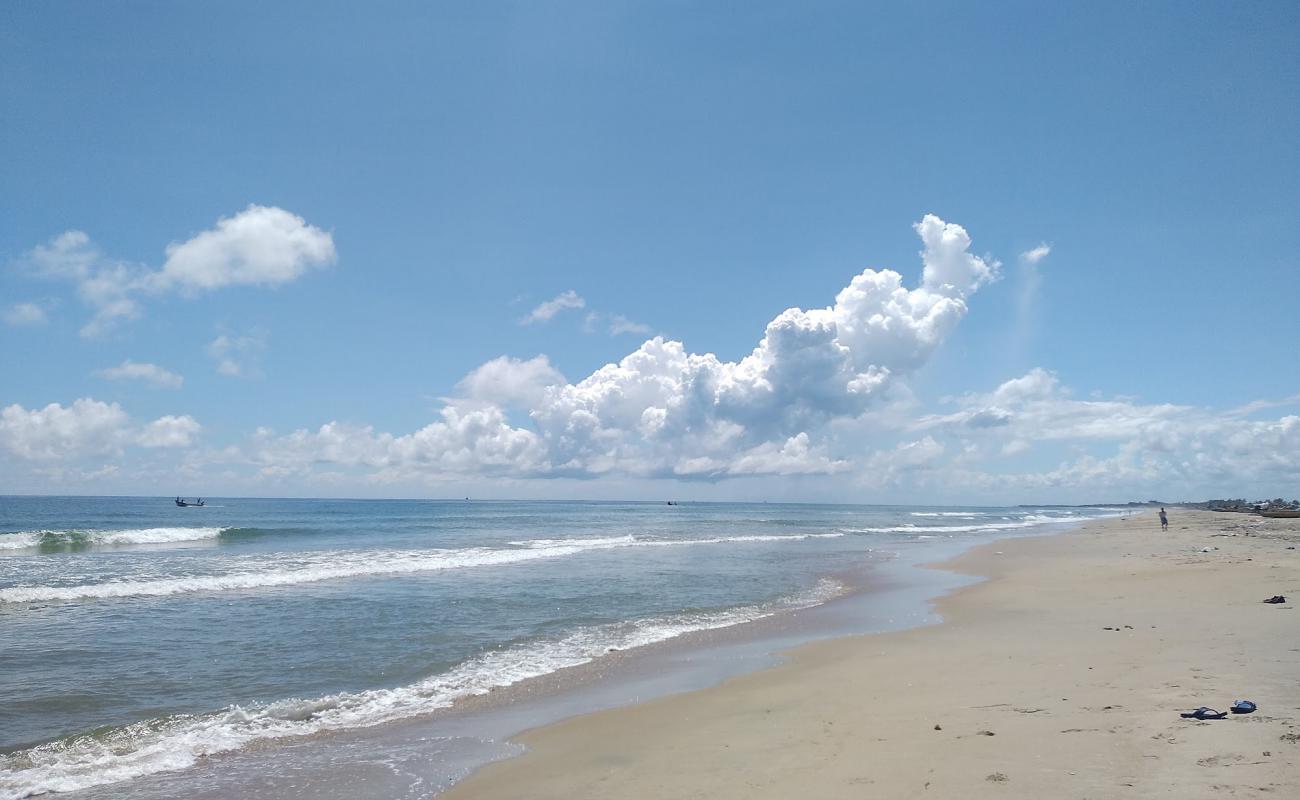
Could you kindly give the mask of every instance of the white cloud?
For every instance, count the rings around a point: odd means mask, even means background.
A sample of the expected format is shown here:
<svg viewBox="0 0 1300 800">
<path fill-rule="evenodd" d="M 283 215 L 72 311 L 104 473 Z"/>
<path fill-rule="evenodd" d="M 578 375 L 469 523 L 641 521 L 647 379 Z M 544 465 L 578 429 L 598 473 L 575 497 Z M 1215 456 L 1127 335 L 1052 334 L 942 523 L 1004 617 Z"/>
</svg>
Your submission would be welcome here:
<svg viewBox="0 0 1300 800">
<path fill-rule="evenodd" d="M 654 336 L 623 357 L 570 384 L 546 356 L 493 358 L 465 375 L 429 425 L 402 435 L 337 421 L 280 435 L 262 429 L 241 445 L 203 454 L 212 463 L 301 486 L 340 487 L 351 481 L 415 485 L 435 482 L 524 486 L 525 479 L 583 480 L 601 476 L 605 489 L 659 479 L 695 482 L 690 492 L 708 489 L 707 483 L 744 478 L 747 486 L 765 476 L 820 476 L 828 497 L 875 497 L 883 500 L 1027 502 L 1290 493 L 1300 478 L 1300 414 L 1258 419 L 1271 409 L 1300 405 L 1300 396 L 1249 403 L 1226 411 L 1073 391 L 1049 370 L 1035 369 L 984 390 L 945 400 L 937 413 L 925 413 L 905 381 L 949 337 L 965 315 L 973 292 L 998 275 L 998 262 L 971 255 L 965 230 L 928 216 L 915 226 L 923 241 L 921 279 L 910 287 L 896 271 L 868 269 L 853 277 L 826 308 L 787 309 L 770 320 L 752 351 L 735 362 L 689 351 L 683 343 Z M 0 449 L 21 459 L 49 461 L 49 469 L 84 476 L 96 474 L 66 461 L 138 448 L 192 447 L 202 428 L 189 416 L 165 416 L 147 423 L 134 423 L 118 405 L 83 399 L 30 411 L 16 404 L 0 411 Z M 265 336 L 222 332 L 208 347 L 222 373 L 250 375 Z M 76 273 L 85 261 L 75 237 L 45 255 L 49 269 Z M 186 450 L 181 465 L 200 475 L 198 450 Z M 145 380 L 144 366 L 127 362 L 130 376 Z M 159 463 L 170 456 L 153 452 L 148 458 Z"/>
<path fill-rule="evenodd" d="M 331 235 L 305 222 L 302 218 L 280 208 L 252 205 L 232 217 L 219 219 L 216 227 L 181 243 L 167 245 L 167 260 L 157 272 L 144 266 L 106 258 L 83 231 L 68 231 L 29 251 L 23 262 L 39 277 L 73 283 L 81 300 L 95 312 L 81 330 L 83 336 L 93 338 L 109 332 L 122 321 L 139 317 L 141 296 L 177 291 L 187 295 L 234 285 L 274 286 L 294 280 L 309 269 L 332 264 L 337 259 Z"/>
<path fill-rule="evenodd" d="M 120 447 L 123 432 L 129 421 L 127 414 L 115 403 L 110 404 L 83 397 L 66 408 L 58 403 L 52 403 L 41 409 L 28 410 L 16 403 L 0 410 L 0 443 L 11 452 L 26 459 L 47 460 L 83 453 L 105 453 Z"/>
<path fill-rule="evenodd" d="M 970 394 L 961 400 L 962 409 L 951 414 L 927 416 L 918 421 L 917 428 L 959 429 L 968 434 L 981 430 L 998 429 L 998 434 L 1016 434 L 1029 441 L 1058 440 L 1115 440 L 1128 439 L 1150 430 L 1159 423 L 1187 418 L 1195 411 L 1191 407 L 1168 404 L 1143 405 L 1123 400 L 1075 400 L 1054 374 L 1041 369 L 1035 369 L 1018 378 L 1006 381 L 990 394 Z"/>
<path fill-rule="evenodd" d="M 161 270 L 149 276 L 147 284 L 154 292 L 176 289 L 189 294 L 231 286 L 275 286 L 295 280 L 310 269 L 334 264 L 337 257 L 331 234 L 307 223 L 304 219 L 281 208 L 254 205 L 231 217 L 219 219 L 214 229 L 203 231 L 187 241 L 169 244 L 166 249 L 167 258 Z"/>
<path fill-rule="evenodd" d="M 370 467 L 389 477 L 408 475 L 447 475 L 543 474 L 549 471 L 543 444 L 535 433 L 509 426 L 501 409 L 491 406 L 467 411 L 449 405 L 441 411 L 442 419 L 403 437 L 375 432 L 371 426 L 357 427 L 335 422 L 328 423 L 313 431 L 302 429 L 278 438 L 270 430 L 260 429 L 250 449 L 249 459 L 267 475 L 280 476 L 305 473 L 318 463 Z"/>
<path fill-rule="evenodd" d="M 727 475 L 763 475 L 830 474 L 845 471 L 851 467 L 848 461 L 831 457 L 824 447 L 815 447 L 810 444 L 810 438 L 805 431 L 782 442 L 766 442 L 739 455 L 727 466 Z"/>
<path fill-rule="evenodd" d="M 495 407 L 465 411 L 450 405 L 441 411 L 442 420 L 430 424 L 410 435 L 393 439 L 392 457 L 395 464 L 448 473 L 483 473 L 533 474 L 548 471 L 545 449 L 539 437 L 532 432 L 510 426 L 501 410 Z"/>
<path fill-rule="evenodd" d="M 630 334 L 647 335 L 652 331 L 651 326 L 633 321 L 621 315 L 615 314 L 610 314 L 608 320 L 608 332 L 612 335 Z"/>
<path fill-rule="evenodd" d="M 1231 409 L 1225 413 L 1230 416 L 1239 417 L 1247 416 L 1263 410 L 1281 407 L 1300 405 L 1300 394 L 1294 394 L 1277 400 L 1259 400 L 1250 402 L 1236 408 Z"/>
<path fill-rule="evenodd" d="M 982 285 L 998 279 L 1000 262 L 983 259 L 967 252 L 972 240 L 961 225 L 946 223 L 935 215 L 927 214 L 914 227 L 925 245 L 921 255 L 924 263 L 923 284 L 929 290 L 944 293 L 970 294 Z"/>
<path fill-rule="evenodd" d="M 505 408 L 531 408 L 541 402 L 548 387 L 566 384 L 564 376 L 552 366 L 544 354 L 528 360 L 523 360 L 504 356 L 488 361 L 466 375 L 457 385 L 458 390 L 465 399 L 499 405 Z"/>
<path fill-rule="evenodd" d="M 205 348 L 208 355 L 217 362 L 216 369 L 219 374 L 229 377 L 249 378 L 260 376 L 260 360 L 267 347 L 266 335 L 258 330 L 244 335 L 220 334 Z"/>
<path fill-rule="evenodd" d="M 177 389 L 181 388 L 184 382 L 183 376 L 152 363 L 138 363 L 128 359 L 118 366 L 99 370 L 95 373 L 102 378 L 113 380 L 140 380 L 156 388 L 166 388 Z"/>
<path fill-rule="evenodd" d="M 592 311 L 586 315 L 582 326 L 585 333 L 594 333 L 603 325 L 611 336 L 626 334 L 649 335 L 653 329 L 648 325 L 636 322 L 622 315 L 596 311 Z"/>
<path fill-rule="evenodd" d="M 324 463 L 381 467 L 387 464 L 387 451 L 394 438 L 388 434 L 375 434 L 372 427 L 355 427 L 332 421 L 322 426 L 315 432 L 302 429 L 277 437 L 271 429 L 259 428 L 254 435 L 250 458 L 264 468 L 283 473 L 308 470 L 313 464 Z M 241 458 L 240 450 L 235 450 L 225 456 L 234 459 Z"/>
<path fill-rule="evenodd" d="M 910 480 L 916 480 L 918 475 L 938 468 L 946 450 L 945 446 L 929 435 L 919 440 L 900 442 L 891 449 L 878 450 L 865 459 L 861 467 L 860 480 L 868 486 L 880 487 L 900 484 Z"/>
<path fill-rule="evenodd" d="M 1290 415 L 1271 420 L 1247 420 L 1233 410 L 1223 413 L 1187 405 L 1139 402 L 1128 398 L 1079 400 L 1049 371 L 1035 369 L 984 394 L 969 394 L 956 401 L 960 408 L 949 414 L 923 416 L 912 426 L 933 436 L 981 442 L 986 463 L 982 472 L 968 464 L 949 465 L 948 483 L 1002 492 L 1047 489 L 1099 495 L 1111 490 L 1192 497 L 1207 495 L 1279 491 L 1300 479 L 1300 416 Z M 1054 451 L 1064 457 L 1050 468 L 1011 473 L 1001 471 L 997 460 L 1022 456 L 1032 449 L 1040 462 Z M 1244 407 L 1249 413 L 1295 403 L 1295 397 L 1283 401 L 1257 402 Z"/>
<path fill-rule="evenodd" d="M 827 421 L 860 415 L 872 408 L 893 382 L 923 364 L 967 312 L 966 298 L 997 274 L 998 264 L 970 254 L 966 230 L 928 215 L 915 226 L 924 243 L 922 285 L 908 290 L 898 272 L 868 269 L 857 275 L 828 308 L 786 310 L 769 323 L 762 339 L 750 354 L 735 363 L 688 352 L 683 344 L 655 336 L 623 359 L 573 384 L 564 383 L 545 360 L 496 359 L 471 373 L 458 387 L 466 397 L 451 400 L 443 410 L 444 420 L 408 437 L 367 434 L 386 466 L 470 469 L 477 463 L 518 475 L 589 476 L 611 474 L 716 478 L 723 475 L 840 472 L 847 462 L 832 455 L 820 437 Z M 529 407 L 530 428 L 511 427 L 500 406 Z M 542 319 L 581 300 L 568 292 L 543 307 Z M 321 436 L 302 435 L 281 445 L 302 457 L 303 441 L 323 445 Z M 509 450 L 527 455 L 513 462 L 487 460 Z M 463 438 L 472 430 L 481 432 L 485 446 L 472 446 Z M 454 447 L 459 455 L 438 454 L 437 447 Z"/>
<path fill-rule="evenodd" d="M 109 331 L 121 320 L 135 318 L 139 315 L 138 305 L 129 296 L 145 273 L 143 268 L 105 258 L 94 245 L 86 233 L 74 230 L 65 232 L 51 239 L 49 243 L 35 247 L 26 257 L 25 262 L 38 277 L 73 282 L 83 302 L 95 310 L 94 316 L 81 330 L 82 336 L 95 337 Z"/>
<path fill-rule="evenodd" d="M 1001 449 L 1001 455 L 1008 457 L 1015 456 L 1027 452 L 1031 449 L 1031 445 L 1026 441 L 1018 439 L 1014 439 L 1005 443 Z"/>
<path fill-rule="evenodd" d="M 570 309 L 583 309 L 586 304 L 585 300 L 573 290 L 567 290 L 554 298 L 540 304 L 519 320 L 521 325 L 527 325 L 542 322 L 547 322 L 563 311 Z"/>
<path fill-rule="evenodd" d="M 188 447 L 201 429 L 199 423 L 187 414 L 182 416 L 164 416 L 149 423 L 139 431 L 136 442 L 143 447 L 154 448 Z"/>
<path fill-rule="evenodd" d="M 1022 262 L 1031 265 L 1036 265 L 1049 255 L 1052 249 L 1050 245 L 1044 242 L 1033 248 L 1027 251 L 1022 252 L 1019 257 Z"/>
<path fill-rule="evenodd" d="M 1039 263 L 1051 253 L 1051 246 L 1044 243 L 1020 254 L 1015 295 L 1015 316 L 1008 332 L 1010 339 L 1006 348 L 1010 357 L 1015 360 L 1024 358 L 1029 345 L 1034 340 L 1043 320 L 1043 315 L 1039 299 L 1042 287 L 1043 277 L 1038 267 Z"/>
<path fill-rule="evenodd" d="M 5 309 L 3 313 L 3 318 L 6 324 L 16 327 L 21 326 L 32 326 L 43 325 L 48 321 L 45 309 L 36 303 L 24 302 L 14 304 Z"/>
<path fill-rule="evenodd" d="M 27 256 L 26 261 L 37 274 L 44 278 L 80 281 L 90 274 L 102 258 L 86 233 L 76 230 L 71 230 L 54 237 L 46 245 L 37 245 Z"/>
<path fill-rule="evenodd" d="M 188 445 L 201 428 L 190 416 L 165 416 L 143 426 L 136 426 L 125 411 L 116 403 L 106 403 L 90 398 L 80 398 L 66 407 L 53 402 L 42 408 L 29 410 L 16 403 L 0 410 L 0 447 L 23 459 L 50 461 L 119 453 L 127 446 L 158 447 L 174 447 Z"/>
</svg>

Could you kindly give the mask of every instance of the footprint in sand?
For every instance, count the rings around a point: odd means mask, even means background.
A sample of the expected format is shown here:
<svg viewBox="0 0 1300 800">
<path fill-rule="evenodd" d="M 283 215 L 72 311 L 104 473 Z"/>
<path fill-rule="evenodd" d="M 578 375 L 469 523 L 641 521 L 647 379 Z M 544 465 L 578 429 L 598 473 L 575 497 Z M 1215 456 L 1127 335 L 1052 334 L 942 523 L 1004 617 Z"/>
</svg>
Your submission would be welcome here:
<svg viewBox="0 0 1300 800">
<path fill-rule="evenodd" d="M 1208 767 L 1228 766 L 1242 761 L 1244 756 L 1237 754 L 1224 754 L 1200 759 L 1196 762 L 1199 766 Z"/>
</svg>

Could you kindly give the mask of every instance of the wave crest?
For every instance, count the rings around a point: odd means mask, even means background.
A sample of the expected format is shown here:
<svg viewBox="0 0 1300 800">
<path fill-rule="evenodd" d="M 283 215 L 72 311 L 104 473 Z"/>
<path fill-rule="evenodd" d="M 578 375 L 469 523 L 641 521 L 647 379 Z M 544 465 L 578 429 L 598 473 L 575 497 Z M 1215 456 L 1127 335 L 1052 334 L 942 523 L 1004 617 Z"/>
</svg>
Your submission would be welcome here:
<svg viewBox="0 0 1300 800">
<path fill-rule="evenodd" d="M 115 530 L 80 529 L 24 531 L 0 534 L 0 550 L 22 550 L 26 549 L 55 550 L 71 550 L 99 546 L 162 544 L 216 539 L 230 529 L 218 527 L 159 527 L 150 528 Z"/>
<path fill-rule="evenodd" d="M 1009 530 L 1040 526 L 1055 523 L 1068 523 L 1086 521 L 1089 517 L 1075 516 L 1066 516 L 1062 517 L 1041 515 L 1030 515 L 1016 522 L 997 522 L 944 526 L 928 526 L 909 524 L 880 527 L 844 528 L 838 529 L 845 533 L 963 533 L 967 532 Z"/>
<path fill-rule="evenodd" d="M 839 532 L 818 534 L 758 535 L 679 540 L 638 540 L 631 536 L 597 538 L 543 539 L 514 542 L 515 548 L 483 548 L 369 551 L 328 551 L 310 554 L 294 566 L 211 575 L 141 580 L 122 580 L 67 586 L 20 586 L 0 588 L 0 603 L 14 603 L 138 597 L 157 597 L 200 592 L 274 588 L 345 578 L 408 574 L 480 567 L 502 566 L 543 559 L 557 558 L 590 551 L 630 547 L 672 547 L 707 544 L 798 541 L 810 538 L 831 538 L 845 535 Z"/>
</svg>

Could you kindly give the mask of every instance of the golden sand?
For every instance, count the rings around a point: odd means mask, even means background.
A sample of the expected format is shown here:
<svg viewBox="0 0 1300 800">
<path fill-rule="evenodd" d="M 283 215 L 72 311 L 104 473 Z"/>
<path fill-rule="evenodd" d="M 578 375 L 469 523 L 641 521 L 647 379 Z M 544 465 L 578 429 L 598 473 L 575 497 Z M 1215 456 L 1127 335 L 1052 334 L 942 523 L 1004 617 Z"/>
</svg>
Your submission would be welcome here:
<svg viewBox="0 0 1300 800">
<path fill-rule="evenodd" d="M 1162 533 L 1154 513 L 1098 522 L 1064 535 L 993 542 L 941 566 L 990 579 L 937 601 L 943 625 L 811 644 L 794 652 L 786 664 L 695 692 L 571 719 L 518 736 L 529 752 L 518 758 L 489 765 L 443 795 L 449 800 L 623 798 L 1022 798 L 1223 797 L 1300 798 L 1300 617 L 1291 602 L 1273 606 L 1260 601 L 1277 594 L 1300 601 L 1300 521 L 1171 509 L 1170 531 Z M 1259 711 L 1218 721 L 1183 720 L 1178 713 L 1206 705 L 1225 711 L 1237 699 L 1252 699 Z"/>
</svg>

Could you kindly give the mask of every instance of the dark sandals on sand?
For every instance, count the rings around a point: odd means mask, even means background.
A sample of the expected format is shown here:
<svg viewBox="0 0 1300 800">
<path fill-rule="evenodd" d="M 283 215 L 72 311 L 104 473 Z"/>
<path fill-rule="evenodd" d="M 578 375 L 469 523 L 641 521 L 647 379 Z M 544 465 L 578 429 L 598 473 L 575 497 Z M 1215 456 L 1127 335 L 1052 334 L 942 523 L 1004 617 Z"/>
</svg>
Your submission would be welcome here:
<svg viewBox="0 0 1300 800">
<path fill-rule="evenodd" d="M 1218 711 L 1207 707 L 1201 707 L 1194 711 L 1180 714 L 1181 718 L 1191 718 L 1201 720 L 1223 719 L 1227 717 L 1227 713 Z"/>
</svg>

